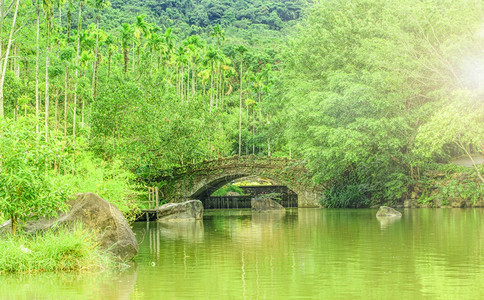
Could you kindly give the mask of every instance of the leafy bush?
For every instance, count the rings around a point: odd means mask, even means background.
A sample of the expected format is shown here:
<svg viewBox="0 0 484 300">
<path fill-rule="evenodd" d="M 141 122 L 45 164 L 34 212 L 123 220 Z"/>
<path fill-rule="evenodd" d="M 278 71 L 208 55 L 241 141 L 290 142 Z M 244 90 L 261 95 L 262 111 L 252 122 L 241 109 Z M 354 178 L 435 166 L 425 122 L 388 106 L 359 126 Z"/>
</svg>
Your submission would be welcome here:
<svg viewBox="0 0 484 300">
<path fill-rule="evenodd" d="M 352 184 L 354 185 L 341 186 L 343 187 L 333 186 L 327 190 L 322 200 L 323 207 L 334 208 L 354 208 L 367 207 L 371 205 L 370 195 L 370 191 L 368 186 L 363 184 Z"/>
<path fill-rule="evenodd" d="M 60 210 L 66 210 L 65 202 L 68 191 L 62 184 L 55 183 L 55 167 L 59 159 L 64 156 L 58 140 L 52 139 L 48 144 L 35 133 L 35 127 L 29 119 L 21 119 L 17 121 L 8 121 L 0 118 L 0 188 L 0 212 L 12 220 L 13 235 L 16 231 L 16 226 L 18 218 L 27 219 L 37 215 L 54 215 Z"/>
<path fill-rule="evenodd" d="M 244 193 L 242 189 L 236 185 L 228 184 L 229 185 L 225 185 L 214 192 L 211 196 L 217 197 L 218 196 L 226 196 L 228 192 L 235 192 L 241 195 L 244 195 Z"/>
<path fill-rule="evenodd" d="M 441 191 L 444 196 L 456 199 L 461 199 L 470 201 L 475 204 L 479 199 L 484 199 L 484 191 L 479 184 L 475 182 L 466 180 L 461 181 L 459 180 L 452 180 L 447 184 L 441 187 Z"/>
<path fill-rule="evenodd" d="M 123 214 L 131 221 L 137 212 L 138 208 L 136 202 L 136 198 L 138 194 L 134 181 L 135 175 L 123 168 L 121 160 L 117 159 L 112 159 L 109 163 L 99 158 L 95 157 L 93 153 L 86 151 L 80 151 L 75 159 L 69 167 L 71 170 L 63 175 L 56 178 L 58 186 L 69 186 L 69 190 L 71 194 L 78 193 L 92 192 L 112 203 L 116 205 Z"/>
<path fill-rule="evenodd" d="M 14 226 L 18 218 L 25 220 L 33 217 L 54 215 L 60 210 L 68 209 L 64 202 L 74 193 L 93 192 L 113 203 L 130 219 L 134 218 L 137 208 L 135 187 L 133 183 L 134 175 L 123 168 L 120 160 L 115 158 L 108 162 L 96 157 L 90 152 L 86 150 L 87 146 L 82 139 L 78 139 L 77 149 L 74 151 L 63 142 L 52 136 L 47 143 L 43 137 L 35 133 L 35 125 L 31 120 L 21 118 L 17 121 L 0 120 L 0 187 L 0 211 L 4 217 L 12 219 Z"/>
</svg>

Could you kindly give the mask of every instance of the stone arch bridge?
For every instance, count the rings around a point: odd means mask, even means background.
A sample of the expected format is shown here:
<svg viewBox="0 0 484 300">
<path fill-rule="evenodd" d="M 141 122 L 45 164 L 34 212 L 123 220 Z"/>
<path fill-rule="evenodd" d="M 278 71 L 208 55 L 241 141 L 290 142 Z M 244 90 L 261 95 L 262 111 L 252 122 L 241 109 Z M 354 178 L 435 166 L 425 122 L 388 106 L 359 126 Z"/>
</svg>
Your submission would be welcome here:
<svg viewBox="0 0 484 300">
<path fill-rule="evenodd" d="M 298 207 L 320 207 L 320 201 L 323 196 L 323 188 L 312 184 L 307 170 L 302 162 L 285 158 L 273 158 L 253 156 L 234 156 L 200 163 L 172 169 L 156 179 L 159 182 L 163 181 L 167 183 L 160 190 L 164 199 L 171 202 L 180 202 L 190 199 L 200 199 L 202 202 L 206 199 L 215 191 L 232 180 L 252 175 L 268 178 L 280 185 L 284 185 L 297 194 L 298 198 Z"/>
</svg>

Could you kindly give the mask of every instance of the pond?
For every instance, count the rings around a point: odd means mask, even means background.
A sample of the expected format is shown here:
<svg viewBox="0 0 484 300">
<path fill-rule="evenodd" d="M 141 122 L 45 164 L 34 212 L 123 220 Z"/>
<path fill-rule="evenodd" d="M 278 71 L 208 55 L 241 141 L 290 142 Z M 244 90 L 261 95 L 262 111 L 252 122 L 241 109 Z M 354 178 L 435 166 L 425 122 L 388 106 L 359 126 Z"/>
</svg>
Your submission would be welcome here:
<svg viewBox="0 0 484 300">
<path fill-rule="evenodd" d="M 375 216 L 376 210 L 287 209 L 286 213 L 253 213 L 249 210 L 207 210 L 203 221 L 188 223 L 134 223 L 134 230 L 140 243 L 140 253 L 133 267 L 123 273 L 77 274 L 8 275 L 0 276 L 0 299 L 222 299 L 463 299 L 484 299 L 484 209 L 405 209 L 400 220 L 378 220 Z"/>
</svg>

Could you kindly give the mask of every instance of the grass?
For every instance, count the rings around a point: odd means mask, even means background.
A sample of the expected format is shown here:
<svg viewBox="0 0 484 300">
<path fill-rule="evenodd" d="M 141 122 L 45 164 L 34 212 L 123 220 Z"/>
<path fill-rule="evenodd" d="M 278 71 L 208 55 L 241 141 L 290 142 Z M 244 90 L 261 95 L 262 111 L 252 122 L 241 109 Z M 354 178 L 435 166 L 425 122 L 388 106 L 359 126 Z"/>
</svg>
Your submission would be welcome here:
<svg viewBox="0 0 484 300">
<path fill-rule="evenodd" d="M 29 235 L 20 233 L 14 236 L 8 236 L 0 239 L 0 274 L 7 273 L 30 273 L 60 271 L 81 271 L 86 270 L 93 271 L 106 269 L 115 265 L 115 258 L 107 252 L 101 251 L 93 237 L 94 235 L 80 226 L 72 230 L 63 228 L 52 230 L 36 235 Z"/>
</svg>

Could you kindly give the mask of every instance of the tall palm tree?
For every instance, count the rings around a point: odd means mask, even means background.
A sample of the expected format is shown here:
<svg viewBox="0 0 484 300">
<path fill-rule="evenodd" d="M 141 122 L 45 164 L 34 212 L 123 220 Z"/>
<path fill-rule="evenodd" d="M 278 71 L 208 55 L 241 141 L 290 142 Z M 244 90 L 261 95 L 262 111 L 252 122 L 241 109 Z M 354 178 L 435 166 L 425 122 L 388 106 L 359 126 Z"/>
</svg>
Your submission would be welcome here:
<svg viewBox="0 0 484 300">
<path fill-rule="evenodd" d="M 128 24 L 127 23 L 123 23 L 121 29 L 120 28 L 121 40 L 121 45 L 123 53 L 124 61 L 124 74 L 127 74 L 128 65 L 129 61 L 129 46 L 132 40 L 133 34 L 132 36 L 133 31 L 132 27 Z"/>
<path fill-rule="evenodd" d="M 195 96 L 196 90 L 196 80 L 197 64 L 201 57 L 201 50 L 203 49 L 204 45 L 199 35 L 194 35 L 189 37 L 183 42 L 186 47 L 188 52 L 189 59 L 191 64 L 191 79 L 192 83 L 191 86 L 191 90 L 192 98 L 196 97 Z M 189 88 L 187 83 L 187 100 L 189 97 Z"/>
<path fill-rule="evenodd" d="M 111 65 L 112 55 L 118 51 L 118 48 L 116 44 L 116 37 L 112 34 L 108 34 L 104 43 L 105 43 L 107 49 L 108 61 L 108 72 L 107 76 L 109 80 L 110 77 L 111 69 Z"/>
<path fill-rule="evenodd" d="M 152 67 L 154 54 L 152 53 L 156 53 L 161 50 L 162 46 L 162 40 L 160 36 L 157 33 L 158 28 L 154 27 L 149 31 L 151 31 L 149 37 L 148 36 L 147 46 L 149 50 L 149 68 L 151 72 Z M 158 57 L 158 65 L 159 63 L 160 57 Z"/>
<path fill-rule="evenodd" d="M 225 41 L 225 32 L 221 27 L 219 24 L 216 24 L 210 33 L 210 36 L 216 38 L 218 48 L 220 48 L 222 40 L 223 41 Z"/>
<path fill-rule="evenodd" d="M 137 51 L 136 49 L 138 62 L 139 62 L 140 56 L 140 51 L 142 44 L 143 37 L 149 35 L 150 31 L 149 32 L 150 24 L 143 19 L 147 16 L 143 14 L 141 15 L 137 14 L 135 21 L 135 23 L 133 23 L 133 32 L 137 46 Z M 134 70 L 134 65 L 135 65 L 133 60 L 133 72 Z"/>
<path fill-rule="evenodd" d="M 62 29 L 61 31 L 62 25 L 62 9 L 66 2 L 66 0 L 55 0 L 55 4 L 58 10 L 59 14 L 59 22 L 58 41 L 58 45 L 57 54 L 59 54 L 61 46 L 61 41 Z"/>
<path fill-rule="evenodd" d="M 184 68 L 188 61 L 187 52 L 186 48 L 182 46 L 180 46 L 177 51 L 176 54 L 177 76 L 177 88 L 181 102 L 183 103 L 184 99 Z"/>
<path fill-rule="evenodd" d="M 36 71 L 35 94 L 35 105 L 36 127 L 36 132 L 38 135 L 39 131 L 39 124 L 40 104 L 39 81 L 39 68 L 40 58 L 39 60 L 40 48 L 39 44 L 40 38 L 40 13 L 41 7 L 40 0 L 37 0 L 35 4 L 37 18 L 36 19 Z"/>
<path fill-rule="evenodd" d="M 50 56 L 49 58 L 50 52 L 50 39 L 52 27 L 53 4 L 51 0 L 43 0 L 43 7 L 45 15 L 46 21 L 46 53 L 45 76 L 45 140 L 48 141 L 49 137 L 49 103 L 50 100 L 49 95 L 49 78 Z"/>
<path fill-rule="evenodd" d="M 64 101 L 64 137 L 67 137 L 67 122 L 68 106 L 69 84 L 69 65 L 67 62 L 65 65 L 65 85 L 64 90 L 65 88 Z M 72 16 L 72 9 L 73 5 L 72 0 L 68 0 L 66 1 L 67 5 L 67 23 L 66 48 L 68 48 L 70 43 L 71 24 Z"/>
<path fill-rule="evenodd" d="M 76 136 L 76 130 L 77 108 L 78 91 L 79 67 L 80 47 L 81 42 L 82 26 L 82 8 L 84 1 L 85 0 L 79 0 L 78 20 L 77 31 L 77 41 L 76 54 L 76 58 L 75 65 L 76 63 L 75 74 L 75 79 L 76 79 L 74 88 L 74 92 L 73 115 L 73 140 L 75 144 Z"/>
<path fill-rule="evenodd" d="M 168 27 L 162 37 L 163 41 L 165 47 L 161 48 L 164 50 L 164 55 L 163 66 L 168 60 L 169 62 L 170 57 L 174 51 L 175 44 L 176 38 L 173 32 L 172 28 Z"/>
<path fill-rule="evenodd" d="M 15 26 L 18 13 L 18 8 L 20 0 L 16 0 L 15 8 L 12 27 L 10 33 L 5 56 L 3 63 L 1 76 L 0 77 L 0 117 L 4 117 L 4 86 L 6 71 L 9 55 L 9 54 L 13 39 L 13 35 L 15 31 Z M 3 19 L 3 14 L 2 16 L 2 21 Z"/>
<path fill-rule="evenodd" d="M 97 71 L 99 51 L 99 30 L 100 12 L 104 9 L 110 5 L 110 4 L 109 0 L 93 0 L 92 5 L 95 9 L 96 13 L 96 37 L 95 50 L 93 70 L 92 87 L 92 97 L 94 103 L 96 99 L 97 87 Z"/>
<path fill-rule="evenodd" d="M 209 109 L 210 113 L 212 112 L 212 108 L 214 105 L 214 67 L 217 62 L 221 59 L 221 55 L 219 51 L 210 46 L 205 55 L 205 62 L 210 68 L 210 104 Z"/>
<path fill-rule="evenodd" d="M 244 79 L 243 70 L 244 54 L 248 51 L 246 50 L 248 49 L 241 45 L 236 50 L 239 56 L 240 64 L 240 76 L 239 97 L 239 124 L 238 147 L 239 145 L 238 151 L 238 155 L 241 156 L 241 147 L 242 117 L 242 103 L 243 83 L 243 77 Z"/>
</svg>

